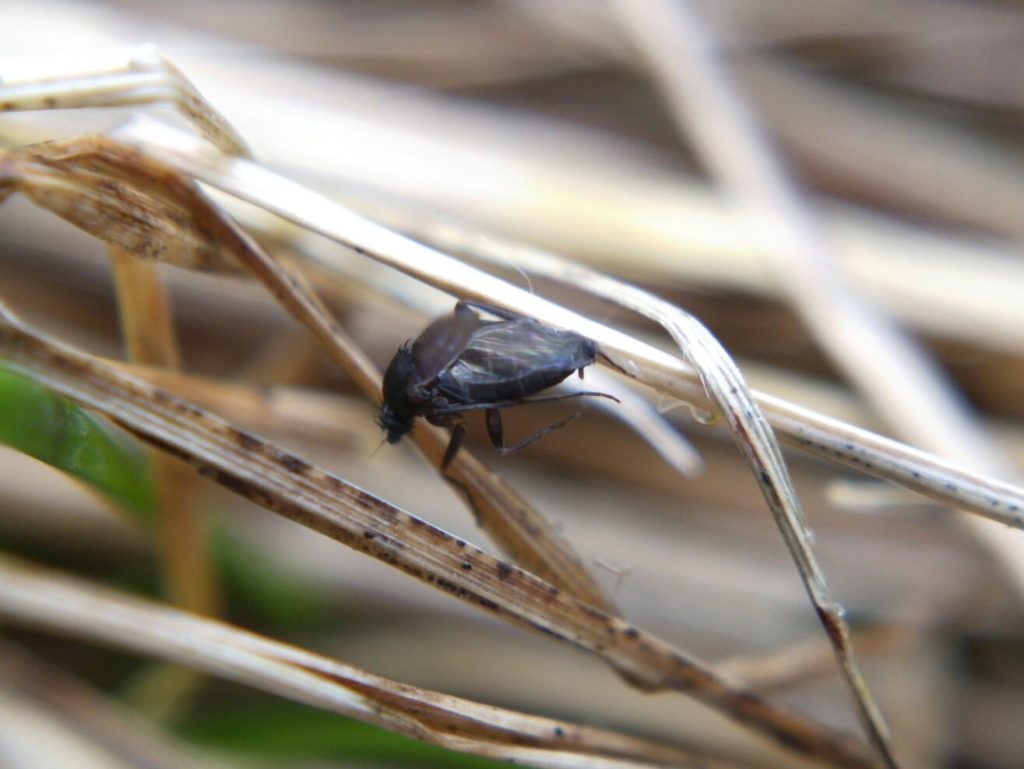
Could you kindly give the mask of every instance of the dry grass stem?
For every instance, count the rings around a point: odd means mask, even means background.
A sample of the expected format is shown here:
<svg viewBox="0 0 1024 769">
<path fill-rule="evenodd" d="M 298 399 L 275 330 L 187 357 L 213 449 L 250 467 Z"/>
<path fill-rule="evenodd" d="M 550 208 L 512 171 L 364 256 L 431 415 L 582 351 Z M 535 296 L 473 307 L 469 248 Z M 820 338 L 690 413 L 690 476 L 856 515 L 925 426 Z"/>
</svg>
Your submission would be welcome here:
<svg viewBox="0 0 1024 769">
<path fill-rule="evenodd" d="M 835 656 L 831 644 L 824 639 L 813 638 L 762 654 L 734 657 L 723 660 L 716 665 L 716 669 L 724 675 L 762 694 L 794 690 L 811 682 L 824 680 L 834 674 Z M 912 631 L 895 627 L 876 627 L 852 633 L 852 640 L 856 645 L 862 658 L 868 659 L 892 652 L 895 648 L 912 644 L 917 635 Z"/>
<path fill-rule="evenodd" d="M 356 398 L 287 386 L 260 387 L 244 383 L 226 381 L 187 373 L 128 364 L 123 366 L 125 371 L 199 404 L 208 410 L 218 413 L 232 421 L 252 425 L 261 432 L 293 435 L 344 450 L 359 445 L 359 437 L 365 430 L 366 413 Z"/>
<path fill-rule="evenodd" d="M 189 69 L 202 73 L 202 82 L 211 83 L 234 117 L 248 118 L 243 128 L 267 160 L 320 176 L 329 168 L 331 177 L 358 188 L 381 188 L 391 197 L 399 197 L 409 180 L 394 181 L 385 171 L 393 164 L 403 168 L 414 159 L 418 172 L 451 192 L 451 216 L 472 220 L 495 208 L 517 230 L 613 272 L 623 270 L 636 279 L 737 289 L 765 296 L 777 295 L 778 287 L 768 280 L 755 245 L 738 236 L 735 217 L 691 178 L 648 162 L 608 165 L 610 147 L 577 130 L 565 142 L 573 147 L 553 164 L 545 146 L 564 140 L 559 133 L 536 140 L 542 127 L 513 115 L 503 115 L 503 124 L 524 140 L 502 145 L 500 158 L 483 138 L 477 113 L 446 102 L 442 111 L 447 122 L 428 131 L 396 132 L 396 125 L 418 125 L 420 109 L 435 115 L 443 105 L 411 99 L 408 90 L 398 91 L 378 83 L 370 90 L 361 82 L 334 73 L 330 88 L 344 108 L 333 109 L 304 99 L 278 69 L 262 66 L 257 77 L 269 85 L 256 99 L 243 82 L 222 69 L 211 68 L 201 58 L 190 62 Z M 843 269 L 864 293 L 876 299 L 890 315 L 922 329 L 991 349 L 1024 350 L 1022 308 L 1012 290 L 1024 277 L 1024 266 L 1012 262 L 1013 253 L 989 240 L 914 227 L 831 204 L 825 210 L 829 238 L 841 251 Z M 488 166 L 503 179 L 529 179 L 529 187 L 572 193 L 546 197 L 543 216 L 516 196 L 495 196 L 495 186 L 479 187 L 463 153 L 488 156 Z M 21 143 L 36 141 L 25 126 L 3 127 Z M 296 135 L 296 100 L 301 100 L 302 132 L 297 141 L 281 141 L 281 135 Z M 617 146 L 613 156 L 635 154 L 637 147 Z M 364 141 L 379 134 L 389 137 L 385 144 Z M 475 201 L 472 208 L 456 207 L 464 200 Z M 916 279 L 923 269 L 929 274 L 927 282 Z M 359 142 L 359 154 L 344 150 Z M 617 255 L 628 252 L 628 264 Z"/>
<path fill-rule="evenodd" d="M 332 716 L 338 712 L 416 739 L 482 757 L 546 767 L 787 766 L 793 763 L 872 769 L 957 764 L 1015 767 L 1022 748 L 1018 617 L 1024 592 L 1024 490 L 1008 457 L 1024 458 L 1018 393 L 1024 370 L 1021 83 L 1023 8 L 987 4 L 822 0 L 742 1 L 463 0 L 423 9 L 408 0 L 288 6 L 124 4 L 0 1 L 0 114 L 0 165 L 0 253 L 0 541 L 0 617 L 11 639 L 111 692 L 146 719 L 137 734 L 108 699 L 0 648 L 0 716 L 18 731 L 0 749 L 14 763 L 180 767 L 196 761 L 149 724 L 175 720 L 186 741 L 244 753 L 246 762 L 393 761 L 372 751 L 434 751 Z M 516 489 L 464 450 L 437 482 L 449 434 L 420 420 L 409 442 L 385 448 L 376 425 L 383 364 L 429 319 L 451 311 L 452 297 L 494 306 L 595 340 L 602 366 L 587 367 L 585 387 L 619 397 L 515 457 L 496 460 Z M 503 412 L 510 435 L 536 429 L 544 407 Z M 125 577 L 164 604 L 115 591 Z M 330 712 L 319 715 L 273 698 L 277 694 Z M 275 640 L 232 627 L 273 628 Z M 299 647 L 358 662 L 363 671 Z M 553 394 L 580 390 L 573 376 Z M 494 556 L 473 544 L 486 533 Z M 217 510 L 210 532 L 199 513 Z"/>
<path fill-rule="evenodd" d="M 299 274 L 282 266 L 199 191 L 193 183 L 162 164 L 105 137 L 80 137 L 67 142 L 51 142 L 0 155 L 0 167 L 15 189 L 119 250 L 135 248 L 138 256 L 193 268 L 208 269 L 240 264 L 264 284 L 288 312 L 309 329 L 370 401 L 380 403 L 381 373 L 336 322 Z M 447 471 L 448 475 L 466 491 L 480 523 L 516 562 L 591 604 L 614 613 L 613 604 L 566 540 L 558 536 L 548 521 L 508 485 L 464 451 Z M 448 439 L 446 431 L 422 425 L 413 438 L 435 467 L 439 467 Z M 148 302 L 144 289 L 139 298 L 147 312 L 158 312 L 160 301 Z M 117 185 L 95 178 L 100 171 L 121 180 Z M 195 560 L 191 547 L 180 554 L 187 561 Z M 55 192 L 53 179 L 60 179 L 60 192 Z M 195 531 L 195 525 L 181 528 L 181 532 Z M 176 232 L 190 237 L 174 238 Z"/>
<path fill-rule="evenodd" d="M 13 729 L 4 735 L 5 769 L 40 767 L 41 761 L 58 760 L 69 766 L 101 766 L 143 769 L 226 769 L 226 765 L 196 755 L 137 715 L 86 684 L 33 656 L 8 641 L 0 646 L 0 699 L 5 692 L 27 706 L 43 707 L 66 729 L 88 741 L 99 755 L 94 759 L 85 757 L 80 749 L 74 749 L 55 759 L 52 749 L 39 754 L 38 731 Z M 19 761 L 17 743 L 19 736 L 26 744 L 23 762 Z M 75 632 L 70 627 L 64 632 Z M 0 608 L 0 614 L 8 614 Z"/>
<path fill-rule="evenodd" d="M 626 380 L 597 367 L 587 372 L 588 388 L 614 396 L 618 402 L 595 398 L 592 406 L 626 425 L 639 438 L 651 446 L 673 471 L 687 478 L 698 478 L 705 467 L 698 449 L 664 417 L 660 404 L 653 404 L 648 396 Z M 558 389 L 570 393 L 576 387 L 563 384 Z"/>
<path fill-rule="evenodd" d="M 0 86 L 0 111 L 12 111 L 127 106 L 166 105 L 176 110 L 212 143 L 226 153 L 236 155 L 250 155 L 245 142 L 225 118 L 209 104 L 182 73 L 162 56 L 155 46 L 145 45 L 131 49 L 98 50 L 61 57 L 50 54 L 43 56 L 11 57 L 0 59 L 0 72 L 4 73 Z"/>
<path fill-rule="evenodd" d="M 804 538 L 797 534 L 795 526 L 807 527 L 799 518 L 799 508 L 784 478 L 784 471 L 778 451 L 764 450 L 764 446 L 775 446 L 770 436 L 762 432 L 754 442 L 747 445 L 749 458 L 755 461 L 759 478 L 766 479 L 770 484 L 767 497 L 778 515 L 788 544 L 796 556 L 810 595 L 829 634 L 836 646 L 838 657 L 848 678 L 852 690 L 857 696 L 870 734 L 889 764 L 893 763 L 884 726 L 857 668 L 847 641 L 847 632 L 836 605 L 828 598 L 824 583 Z M 294 295 L 298 294 L 298 310 L 316 328 L 318 323 L 321 340 L 339 336 L 336 328 L 332 329 L 325 313 L 316 311 L 306 297 L 312 297 L 308 292 L 300 292 L 294 279 L 276 281 L 277 296 L 295 305 Z M 219 241 L 233 241 L 235 247 L 228 250 L 236 254 L 252 254 L 255 249 L 254 245 L 245 243 L 246 236 L 239 230 L 226 226 L 223 220 L 213 217 Z M 750 436 L 761 423 L 756 417 L 743 423 L 736 415 L 753 414 L 751 401 L 727 412 L 737 435 Z M 727 378 L 723 386 L 716 389 L 714 378 L 702 367 L 705 382 L 718 397 L 719 406 L 726 402 L 722 399 L 743 390 L 742 380 L 732 381 Z M 673 327 L 684 348 L 692 352 L 707 341 L 701 342 L 678 324 Z M 259 264 L 265 276 L 273 262 L 267 258 Z M 726 355 L 712 355 L 711 359 L 728 360 Z M 721 352 L 716 343 L 708 350 Z M 779 494 L 778 488 L 786 489 L 789 493 Z M 209 227 L 208 217 L 200 217 Z M 789 503 L 779 503 L 787 498 Z M 735 371 L 727 367 L 724 371 Z"/>
<path fill-rule="evenodd" d="M 444 474 L 466 492 L 480 525 L 502 549 L 522 567 L 556 585 L 585 602 L 615 614 L 614 605 L 568 542 L 555 531 L 551 523 L 510 486 L 488 470 L 467 451 L 462 450 Z M 216 229 L 224 229 L 236 246 L 231 250 L 274 295 L 286 309 L 313 333 L 335 361 L 353 380 L 366 397 L 376 405 L 380 402 L 381 374 L 365 354 L 341 328 L 298 273 L 288 270 L 275 260 L 242 230 L 227 219 L 220 219 Z M 447 431 L 421 424 L 411 438 L 435 467 L 439 468 L 449 439 Z"/>
<path fill-rule="evenodd" d="M 200 614 L 215 615 L 220 612 L 220 594 L 200 502 L 199 479 L 179 460 L 159 451 L 152 451 L 153 477 L 157 492 L 156 507 L 157 540 L 164 593 L 172 603 Z M 145 262 L 113 244 L 108 249 L 115 284 L 122 334 L 129 360 L 139 364 L 157 366 L 172 370 L 180 369 L 181 361 L 169 298 L 158 272 L 159 266 L 152 262 Z M 167 682 L 157 687 L 162 708 L 169 709 L 195 693 L 199 679 L 188 671 L 164 670 L 148 678 L 152 682 Z"/>
<path fill-rule="evenodd" d="M 121 328 L 128 359 L 133 363 L 175 370 L 181 368 L 181 357 L 173 327 L 173 316 L 168 295 L 161 281 L 155 264 L 138 259 L 131 254 L 117 247 L 110 247 L 109 254 L 118 300 Z"/>
<path fill-rule="evenodd" d="M 860 3 L 855 10 L 791 1 L 775 3 L 770 16 L 742 3 L 695 3 L 719 39 L 724 53 L 737 54 L 730 62 L 768 126 L 805 166 L 834 186 L 892 204 L 899 209 L 910 209 L 1021 239 L 1024 232 L 1013 212 L 1021 207 L 1020 159 L 1003 144 L 971 131 L 965 122 L 937 111 L 920 113 L 895 98 L 847 84 L 843 78 L 818 75 L 786 50 L 822 35 L 859 44 L 859 58 L 876 54 L 888 62 L 872 76 L 895 86 L 911 83 L 928 92 L 995 108 L 1020 109 L 1024 95 L 1011 78 L 989 77 L 985 66 L 956 66 L 957 58 L 997 58 L 991 53 L 996 45 L 1004 71 L 1016 71 L 1022 58 L 1010 41 L 1022 26 L 1019 17 L 991 6 L 903 6 L 904 15 L 896 19 L 885 4 Z M 578 71 L 581 52 L 615 64 L 634 66 L 645 54 L 634 49 L 607 16 L 582 3 L 562 3 L 554 13 L 542 3 L 528 3 L 528 12 L 547 31 L 559 35 L 567 53 L 551 70 Z M 653 21 L 665 37 L 657 51 L 669 51 L 681 38 Z M 807 16 L 813 6 L 815 31 L 808 27 Z M 950 46 L 949 29 L 955 29 L 956 44 Z M 707 101 L 698 108 L 715 113 Z M 653 19 L 654 9 L 642 8 Z"/>
<path fill-rule="evenodd" d="M 786 60 L 764 59 L 757 66 L 738 70 L 772 128 L 793 152 L 821 174 L 874 198 L 890 201 L 898 208 L 908 208 L 1024 241 L 1024 228 L 1008 213 L 1024 205 L 1024 194 L 1019 179 L 1024 167 L 1019 158 L 998 143 L 982 141 L 961 123 L 935 120 L 906 108 L 896 99 L 868 93 L 801 70 Z M 867 130 L 855 132 L 841 130 L 852 124 L 871 127 Z M 957 192 L 970 188 L 970 197 Z"/>
<path fill-rule="evenodd" d="M 754 116 L 732 82 L 708 35 L 685 4 L 673 5 L 660 2 L 641 6 L 628 0 L 618 3 L 680 126 L 700 144 L 702 157 L 731 196 L 736 199 L 765 246 L 778 280 L 809 329 L 885 419 L 900 432 L 939 452 L 959 445 L 960 460 L 999 471 L 1006 467 L 933 364 L 876 308 L 861 299 L 837 269 L 834 253 Z M 880 358 L 886 365 L 874 365 Z"/>
<path fill-rule="evenodd" d="M 793 184 L 713 49 L 713 43 L 687 2 L 616 0 L 614 5 L 631 37 L 635 40 L 675 118 L 678 128 L 696 141 L 700 155 L 731 198 L 735 198 L 755 234 L 766 245 L 772 267 L 807 326 L 852 380 L 858 383 L 874 405 L 897 425 L 935 424 L 936 414 L 952 415 L 950 429 L 973 436 L 977 433 L 938 376 L 938 371 L 884 319 L 857 298 L 839 276 L 830 250 Z M 888 726 L 857 663 L 841 608 L 829 596 L 806 535 L 797 527 L 795 495 L 778 495 L 773 486 L 765 489 L 766 497 L 799 568 L 820 619 L 832 643 L 866 731 L 886 766 L 897 768 Z M 678 326 L 669 329 L 698 369 L 716 401 L 723 406 L 728 393 L 747 390 L 737 372 L 719 393 L 695 355 L 693 334 L 681 335 Z M 763 445 L 773 448 L 771 464 L 755 461 L 755 443 L 743 449 L 755 471 L 789 483 L 773 434 L 766 430 Z M 731 373 L 726 352 L 704 334 L 704 347 L 722 362 L 719 369 Z M 751 399 L 732 413 L 749 415 L 753 426 L 765 424 Z M 918 418 L 899 393 L 914 393 L 915 402 L 925 401 Z M 730 418 L 737 441 L 752 433 L 734 417 Z M 880 357 L 887 363 L 883 370 L 871 364 Z"/>
<path fill-rule="evenodd" d="M 38 205 L 55 213 L 81 229 L 138 258 L 163 261 L 190 269 L 233 273 L 239 270 L 237 263 L 230 261 L 212 238 L 203 231 L 203 222 L 195 217 L 195 183 L 157 164 L 147 163 L 142 155 L 126 146 L 89 137 L 74 138 L 7 150 L 0 155 L 0 201 L 13 192 L 20 192 Z"/>
<path fill-rule="evenodd" d="M 179 461 L 160 452 L 154 452 L 154 476 L 158 492 L 157 521 L 160 533 L 158 537 L 167 596 L 176 604 L 203 614 L 217 614 L 219 600 L 199 506 L 199 492 L 195 476 Z M 142 261 L 114 245 L 109 249 L 117 293 L 122 331 L 129 359 L 136 363 L 174 370 L 180 368 L 180 355 L 175 335 L 170 302 L 154 263 Z"/>
<path fill-rule="evenodd" d="M 402 237 L 309 190 L 248 161 L 219 156 L 183 133 L 148 122 L 120 132 L 120 138 L 138 142 L 161 160 L 203 181 L 341 243 L 452 294 L 485 301 L 536 318 L 552 326 L 570 328 L 599 342 L 603 351 L 621 371 L 663 393 L 703 407 L 712 405 L 695 371 L 683 361 L 578 314 L 529 293 L 430 248 Z M 756 391 L 753 396 L 777 434 L 787 442 L 837 463 L 904 485 L 943 504 L 959 507 L 1014 528 L 1024 528 L 1024 489 L 974 472 L 958 464 Z M 328 256 L 321 255 L 320 267 L 333 268 Z"/>
<path fill-rule="evenodd" d="M 650 690 L 669 689 L 686 692 L 780 744 L 841 766 L 865 767 L 871 764 L 860 745 L 847 737 L 730 686 L 710 670 L 661 641 L 619 619 L 579 601 L 528 573 L 498 561 L 484 552 L 246 432 L 92 358 L 45 339 L 5 314 L 0 322 L 0 348 L 11 366 L 59 393 L 104 414 L 146 440 L 193 464 L 203 475 L 273 511 L 391 565 L 431 585 L 516 624 L 539 631 L 597 653 L 617 671 Z"/>
<path fill-rule="evenodd" d="M 165 659 L 383 727 L 404 735 L 459 751 L 544 767 L 631 769 L 656 766 L 694 766 L 698 760 L 678 750 L 622 735 L 564 722 L 526 715 L 408 686 L 260 636 L 37 567 L 6 557 L 0 558 L 0 614 L 16 622 L 119 646 L 134 652 Z"/>
<path fill-rule="evenodd" d="M 617 5 L 630 32 L 635 36 L 679 125 L 696 139 L 703 159 L 736 200 L 755 234 L 765 245 L 769 261 L 803 321 L 843 371 L 898 434 L 976 469 L 1006 475 L 1010 467 L 933 363 L 876 308 L 864 301 L 841 275 L 829 243 L 804 204 L 797 189 L 713 49 L 713 41 L 685 4 L 639 3 L 622 0 Z M 1024 594 L 1024 539 L 1009 537 L 984 522 L 969 521 L 970 530 L 997 559 L 1018 591 Z"/>
<path fill-rule="evenodd" d="M 788 475 L 780 450 L 773 434 L 737 367 L 715 338 L 692 316 L 648 292 L 554 256 L 524 247 L 516 248 L 488 238 L 477 240 L 487 244 L 485 257 L 492 262 L 502 258 L 534 274 L 562 281 L 588 293 L 628 308 L 661 324 L 678 344 L 681 352 L 701 374 L 701 379 L 709 395 L 731 429 L 734 440 L 750 466 L 796 564 L 809 596 L 825 629 L 850 688 L 863 711 L 872 720 L 868 733 L 875 731 L 881 740 L 886 740 L 880 715 L 855 660 L 842 610 L 830 596 L 825 581 L 811 549 L 812 535 Z"/>
</svg>

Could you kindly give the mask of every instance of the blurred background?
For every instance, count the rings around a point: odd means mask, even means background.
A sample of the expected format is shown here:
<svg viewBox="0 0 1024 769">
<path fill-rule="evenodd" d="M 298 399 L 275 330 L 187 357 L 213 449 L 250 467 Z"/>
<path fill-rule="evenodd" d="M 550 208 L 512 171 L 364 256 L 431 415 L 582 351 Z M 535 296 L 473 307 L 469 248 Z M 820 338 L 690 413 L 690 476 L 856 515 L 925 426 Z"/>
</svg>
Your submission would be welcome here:
<svg viewBox="0 0 1024 769">
<path fill-rule="evenodd" d="M 689 4 L 732 87 L 778 163 L 818 247 L 813 266 L 789 264 L 786 249 L 749 221 L 759 197 L 730 177 L 714 146 L 734 134 L 713 105 L 679 92 L 657 51 L 684 63 L 685 56 L 656 45 L 642 3 L 585 1 L 57 2 L 0 2 L 0 53 L 61 53 L 153 43 L 239 131 L 261 163 L 395 227 L 444 242 L 443 227 L 536 245 L 648 288 L 698 316 L 734 356 L 753 387 L 1014 481 L 1024 452 L 1024 6 L 1017 2 L 778 0 L 706 0 Z M 753 480 L 726 433 L 654 394 L 649 400 L 697 451 L 685 477 L 625 424 L 597 409 L 517 456 L 497 457 L 476 428 L 476 454 L 554 520 L 631 622 L 739 675 L 767 696 L 856 734 L 857 721 L 794 568 Z M 807 455 L 786 450 L 794 482 L 817 534 L 817 552 L 907 766 L 1013 769 L 1024 755 L 1024 587 L 1019 532 L 978 533 L 951 511 Z M 754 767 L 792 765 L 700 705 L 631 691 L 597 660 L 499 622 L 209 485 L 196 503 L 210 518 L 222 617 L 401 681 L 495 704 L 683 744 Z M 450 531 L 489 549 L 466 506 L 407 445 L 381 447 L 373 408 L 255 282 L 164 270 L 171 292 L 189 393 L 205 393 L 210 408 Z M 239 686 L 207 679 L 171 695 L 149 661 L 11 625 L 3 643 L 23 649 L 159 725 L 169 739 L 249 766 L 460 766 L 485 762 L 437 751 Z M 144 595 L 161 596 L 153 527 L 14 448 L 0 448 L 0 542 L 5 550 Z M 0 210 L 0 297 L 30 323 L 95 354 L 122 358 L 114 288 L 103 245 L 15 195 Z M 348 279 L 317 283 L 341 323 L 380 366 L 452 300 L 354 255 L 344 255 Z M 1 115 L 0 140 L 5 147 L 107 129 L 135 111 L 122 108 Z M 672 350 L 655 325 L 569 289 L 535 279 L 531 289 Z M 10 675 L 0 682 L 0 723 L 34 724 L 34 736 L 69 730 Z M 232 202 L 231 211 L 267 245 L 316 254 L 341 248 Z M 835 296 L 854 302 L 901 341 L 895 358 L 851 326 Z M 907 349 L 942 397 L 926 398 L 895 374 Z M 509 413 L 509 433 L 526 434 L 555 412 Z M 30 766 L 62 766 L 35 736 Z M 524 276 L 500 264 L 491 268 L 525 288 Z M 168 109 L 148 109 L 153 116 L 183 125 Z"/>
</svg>

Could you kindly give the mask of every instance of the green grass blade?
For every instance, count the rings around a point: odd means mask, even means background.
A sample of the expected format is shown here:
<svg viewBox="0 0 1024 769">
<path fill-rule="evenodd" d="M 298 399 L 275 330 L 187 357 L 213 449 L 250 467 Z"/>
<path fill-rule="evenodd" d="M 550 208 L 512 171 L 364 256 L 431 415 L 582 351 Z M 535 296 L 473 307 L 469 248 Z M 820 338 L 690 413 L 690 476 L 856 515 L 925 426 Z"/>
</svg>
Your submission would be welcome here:
<svg viewBox="0 0 1024 769">
<path fill-rule="evenodd" d="M 105 421 L 91 415 L 75 404 L 28 378 L 9 369 L 0 362 L 0 442 L 33 457 L 78 479 L 107 496 L 128 510 L 148 520 L 152 518 L 155 502 L 155 490 L 148 458 L 140 445 Z"/>
</svg>

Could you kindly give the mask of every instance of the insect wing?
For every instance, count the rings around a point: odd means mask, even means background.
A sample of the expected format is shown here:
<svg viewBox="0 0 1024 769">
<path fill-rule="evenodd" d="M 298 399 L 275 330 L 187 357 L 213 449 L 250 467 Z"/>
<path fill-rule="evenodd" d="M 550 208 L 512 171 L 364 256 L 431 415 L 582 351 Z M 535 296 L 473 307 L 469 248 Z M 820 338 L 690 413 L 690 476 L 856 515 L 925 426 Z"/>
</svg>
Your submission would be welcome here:
<svg viewBox="0 0 1024 769">
<path fill-rule="evenodd" d="M 495 397 L 509 397 L 510 391 L 505 386 L 514 383 L 525 385 L 530 394 L 560 381 L 570 372 L 593 363 L 596 356 L 596 346 L 592 341 L 572 332 L 548 328 L 530 319 L 521 319 L 484 324 L 474 332 L 461 354 L 446 373 L 445 380 L 453 380 L 463 393 L 494 387 Z M 536 382 L 532 387 L 527 382 Z"/>
<path fill-rule="evenodd" d="M 412 361 L 420 384 L 426 383 L 434 379 L 463 353 L 474 332 L 481 326 L 482 320 L 468 307 L 459 303 L 452 315 L 438 319 L 425 329 L 413 343 L 411 349 Z"/>
<path fill-rule="evenodd" d="M 492 370 L 497 372 L 506 367 L 509 374 L 522 370 L 545 369 L 575 369 L 589 365 L 595 361 L 596 347 L 592 341 L 573 332 L 549 328 L 527 318 L 483 325 L 473 334 L 460 358 L 465 360 L 486 361 L 492 364 Z"/>
</svg>

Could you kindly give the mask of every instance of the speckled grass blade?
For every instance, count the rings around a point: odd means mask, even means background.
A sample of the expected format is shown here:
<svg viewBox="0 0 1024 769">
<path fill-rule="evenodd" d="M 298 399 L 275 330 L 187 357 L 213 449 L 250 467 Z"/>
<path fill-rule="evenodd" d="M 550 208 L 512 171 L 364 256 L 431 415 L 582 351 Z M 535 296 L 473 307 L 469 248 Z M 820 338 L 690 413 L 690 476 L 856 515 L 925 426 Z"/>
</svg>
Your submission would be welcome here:
<svg viewBox="0 0 1024 769">
<path fill-rule="evenodd" d="M 0 317 L 0 351 L 10 366 L 60 393 L 102 413 L 148 441 L 191 463 L 201 474 L 263 506 L 401 570 L 422 581 L 507 620 L 594 652 L 622 674 L 651 690 L 668 689 L 686 692 L 788 748 L 851 768 L 872 765 L 864 746 L 848 737 L 732 686 L 700 663 L 619 618 L 581 602 L 531 574 L 497 560 L 485 552 L 247 432 L 93 358 L 46 339 L 5 312 Z"/>
<path fill-rule="evenodd" d="M 411 687 L 248 632 L 25 563 L 6 556 L 0 558 L 0 614 L 15 622 L 91 639 L 182 664 L 377 725 L 414 738 L 464 752 L 539 766 L 622 769 L 658 766 L 693 766 L 697 760 L 679 751 L 623 735 L 526 715 Z"/>
</svg>

